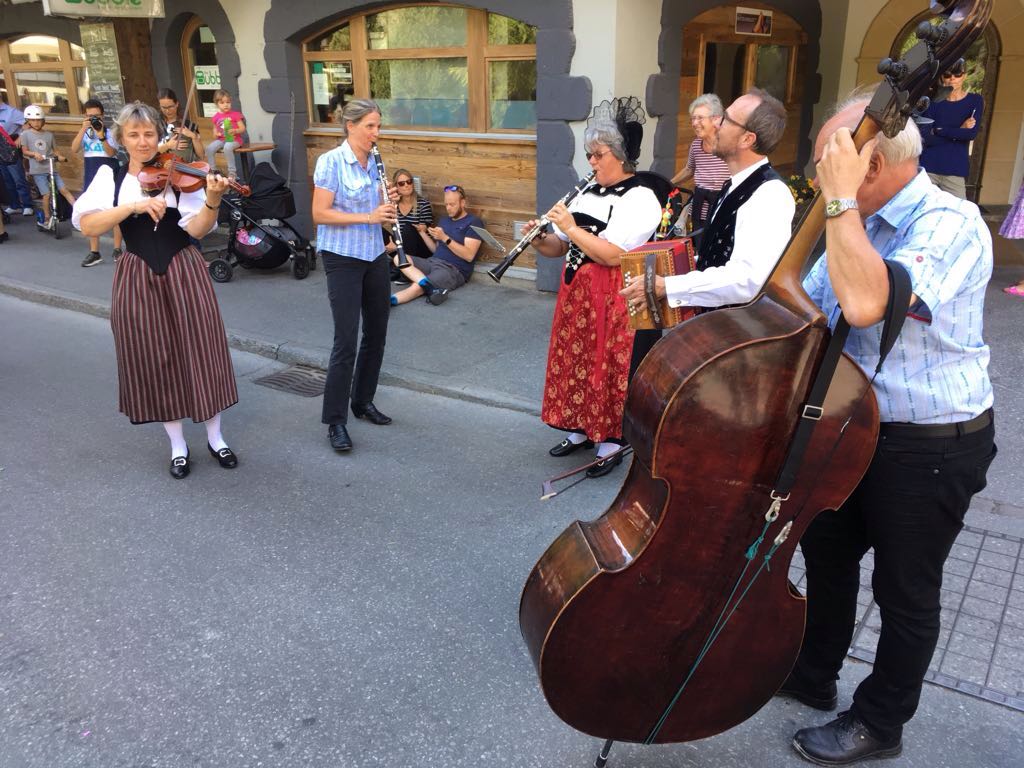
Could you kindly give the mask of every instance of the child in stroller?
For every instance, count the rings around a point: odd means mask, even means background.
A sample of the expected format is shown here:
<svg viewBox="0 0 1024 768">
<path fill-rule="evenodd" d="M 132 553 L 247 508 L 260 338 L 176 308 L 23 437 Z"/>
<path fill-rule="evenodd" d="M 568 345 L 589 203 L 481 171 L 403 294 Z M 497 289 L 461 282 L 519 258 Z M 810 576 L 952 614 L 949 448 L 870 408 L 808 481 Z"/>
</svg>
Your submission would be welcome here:
<svg viewBox="0 0 1024 768">
<path fill-rule="evenodd" d="M 235 265 L 245 268 L 274 269 L 291 259 L 291 270 L 295 279 L 304 279 L 315 266 L 316 255 L 311 243 L 294 229 L 286 219 L 296 213 L 294 198 L 284 179 L 267 163 L 259 163 L 250 176 L 251 195 L 247 197 L 226 196 L 222 199 L 221 210 L 222 221 L 226 218 L 229 228 L 228 247 L 209 263 L 208 268 L 212 279 L 217 282 L 231 281 Z"/>
</svg>

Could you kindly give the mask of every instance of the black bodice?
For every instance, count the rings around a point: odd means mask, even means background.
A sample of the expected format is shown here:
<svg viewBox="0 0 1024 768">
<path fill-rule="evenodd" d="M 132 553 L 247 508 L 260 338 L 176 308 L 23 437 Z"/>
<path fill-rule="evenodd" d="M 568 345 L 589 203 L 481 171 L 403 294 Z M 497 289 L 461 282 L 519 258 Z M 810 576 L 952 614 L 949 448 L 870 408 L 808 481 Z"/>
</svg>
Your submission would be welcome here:
<svg viewBox="0 0 1024 768">
<path fill-rule="evenodd" d="M 190 244 L 189 234 L 179 226 L 181 215 L 177 208 L 168 207 L 163 217 L 154 230 L 154 223 L 147 214 L 132 215 L 121 222 L 120 226 L 127 251 L 141 258 L 156 275 L 165 274 L 174 256 Z M 118 198 L 122 182 L 127 174 L 127 167 L 122 167 L 115 175 L 114 205 L 118 205 Z"/>
</svg>

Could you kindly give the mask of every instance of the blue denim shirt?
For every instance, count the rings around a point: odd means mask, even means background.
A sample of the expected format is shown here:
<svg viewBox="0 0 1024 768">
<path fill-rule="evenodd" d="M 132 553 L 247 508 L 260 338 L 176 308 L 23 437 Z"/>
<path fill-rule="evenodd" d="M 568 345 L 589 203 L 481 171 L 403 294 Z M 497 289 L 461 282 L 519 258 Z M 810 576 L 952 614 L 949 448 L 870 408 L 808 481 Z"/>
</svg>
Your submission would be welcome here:
<svg viewBox="0 0 1024 768">
<path fill-rule="evenodd" d="M 23 113 L 19 110 L 3 102 L 0 102 L 0 124 L 8 134 L 13 135 L 20 132 L 25 122 Z"/>
</svg>

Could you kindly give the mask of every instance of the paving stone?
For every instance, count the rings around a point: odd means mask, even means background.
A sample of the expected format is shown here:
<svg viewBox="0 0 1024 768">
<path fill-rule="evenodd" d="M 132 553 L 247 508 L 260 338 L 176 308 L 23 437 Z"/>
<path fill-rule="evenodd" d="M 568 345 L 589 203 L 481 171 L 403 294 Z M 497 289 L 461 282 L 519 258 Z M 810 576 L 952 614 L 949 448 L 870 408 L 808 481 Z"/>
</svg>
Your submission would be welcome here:
<svg viewBox="0 0 1024 768">
<path fill-rule="evenodd" d="M 956 593 L 961 595 L 965 593 L 968 585 L 968 577 L 955 574 L 944 573 L 942 583 L 943 592 L 948 591 Z"/>
<path fill-rule="evenodd" d="M 958 632 L 953 632 L 946 647 L 948 651 L 989 663 L 992 657 L 996 644 L 994 639 L 988 640 Z"/>
<path fill-rule="evenodd" d="M 998 604 L 1000 607 L 1005 605 L 1009 592 L 1008 588 L 980 581 L 972 580 L 969 584 L 967 592 L 967 596 L 977 598 Z"/>
<path fill-rule="evenodd" d="M 990 670 L 988 683 L 991 688 L 1019 697 L 1024 695 L 1024 671 L 1011 669 L 997 665 L 993 665 Z"/>
<path fill-rule="evenodd" d="M 1024 591 L 1018 588 L 1016 588 L 1011 590 L 1007 599 L 1007 605 L 1011 607 L 1024 608 Z"/>
<path fill-rule="evenodd" d="M 1024 649 L 1024 628 L 1007 625 L 1005 622 L 1000 629 L 998 640 L 1000 644 L 1010 647 Z"/>
<path fill-rule="evenodd" d="M 961 531 L 956 540 L 957 544 L 978 548 L 980 548 L 986 538 L 984 534 L 972 531 L 965 528 L 965 529 Z"/>
<path fill-rule="evenodd" d="M 1016 566 L 1016 558 L 990 551 L 983 550 L 978 553 L 977 562 L 982 565 L 986 565 L 1004 570 L 1012 573 Z"/>
<path fill-rule="evenodd" d="M 956 611 L 960 608 L 965 595 L 961 592 L 951 591 L 946 589 L 942 589 L 940 595 L 940 606 Z"/>
<path fill-rule="evenodd" d="M 1003 618 L 1004 627 L 1024 628 L 1024 608 L 1019 608 L 1008 606 L 1006 607 Z"/>
<path fill-rule="evenodd" d="M 953 627 L 956 632 L 987 640 L 995 641 L 998 635 L 998 625 L 996 621 L 975 617 L 963 613 L 956 617 Z"/>
<path fill-rule="evenodd" d="M 965 597 L 961 606 L 960 611 L 969 615 L 989 619 L 994 621 L 998 621 L 1002 618 L 1003 609 L 1003 605 L 974 597 Z"/>
<path fill-rule="evenodd" d="M 1017 646 L 1004 645 L 1003 643 L 997 642 L 993 659 L 994 663 L 1007 668 L 1020 670 L 1024 671 L 1024 648 Z"/>
<path fill-rule="evenodd" d="M 1010 588 L 1013 578 L 1013 574 L 1007 571 L 980 564 L 975 567 L 972 579 L 1006 588 Z"/>
<path fill-rule="evenodd" d="M 973 563 L 977 560 L 979 553 L 978 548 L 969 547 L 955 542 L 950 552 L 950 558 Z"/>
<path fill-rule="evenodd" d="M 944 566 L 944 572 L 947 574 L 954 574 L 965 577 L 970 577 L 975 567 L 973 561 L 968 561 L 961 559 L 949 557 Z"/>
<path fill-rule="evenodd" d="M 984 686 L 987 679 L 989 665 L 987 661 L 981 661 L 947 651 L 941 665 L 940 671 L 961 680 L 965 680 L 980 686 Z"/>
<path fill-rule="evenodd" d="M 1020 543 L 1011 539 L 996 537 L 989 535 L 985 539 L 982 545 L 982 549 L 999 553 L 1015 558 L 1019 556 L 1021 549 Z"/>
</svg>

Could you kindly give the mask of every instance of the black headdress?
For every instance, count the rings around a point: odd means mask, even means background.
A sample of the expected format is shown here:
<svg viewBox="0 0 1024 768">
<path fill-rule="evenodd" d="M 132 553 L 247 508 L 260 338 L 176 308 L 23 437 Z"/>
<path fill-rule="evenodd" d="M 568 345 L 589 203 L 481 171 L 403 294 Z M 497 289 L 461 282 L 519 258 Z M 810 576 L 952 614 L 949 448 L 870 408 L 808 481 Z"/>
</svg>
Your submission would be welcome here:
<svg viewBox="0 0 1024 768">
<path fill-rule="evenodd" d="M 601 122 L 611 122 L 615 123 L 622 138 L 627 162 L 635 164 L 640 154 L 640 150 L 643 134 L 643 125 L 646 121 L 645 113 L 638 98 L 630 96 L 617 98 L 610 101 L 604 101 L 595 107 L 592 115 L 588 122 L 589 127 Z"/>
</svg>

